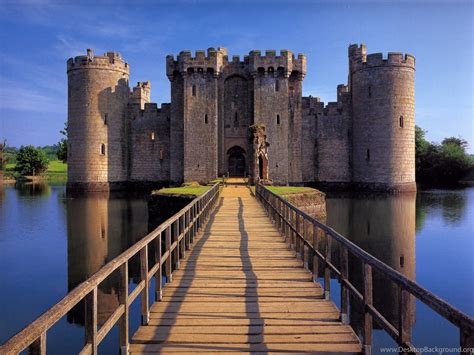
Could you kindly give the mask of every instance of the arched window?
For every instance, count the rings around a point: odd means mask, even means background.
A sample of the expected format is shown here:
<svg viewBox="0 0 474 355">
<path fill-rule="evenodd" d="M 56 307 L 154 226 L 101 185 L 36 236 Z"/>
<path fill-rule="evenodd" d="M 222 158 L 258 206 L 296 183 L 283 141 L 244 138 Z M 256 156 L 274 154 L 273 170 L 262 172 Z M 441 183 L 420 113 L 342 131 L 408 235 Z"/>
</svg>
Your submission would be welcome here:
<svg viewBox="0 0 474 355">
<path fill-rule="evenodd" d="M 277 79 L 275 83 L 275 91 L 278 92 L 280 88 L 280 81 Z"/>
<path fill-rule="evenodd" d="M 108 121 L 107 123 L 108 119 L 108 115 L 109 114 L 105 113 L 103 119 L 104 126 L 105 125 L 107 125 Z"/>
<path fill-rule="evenodd" d="M 280 116 L 281 115 L 277 114 L 277 125 L 280 125 Z"/>
<path fill-rule="evenodd" d="M 101 155 L 105 155 L 106 153 L 106 148 L 105 144 L 102 143 L 100 146 L 100 153 Z"/>
<path fill-rule="evenodd" d="M 164 153 L 163 149 L 160 149 L 159 154 L 160 152 L 160 160 L 163 160 L 164 158 Z"/>
<path fill-rule="evenodd" d="M 151 140 L 154 141 L 155 141 L 155 133 L 153 130 L 151 133 Z"/>
<path fill-rule="evenodd" d="M 404 126 L 404 118 L 405 117 L 401 116 L 399 118 L 399 124 L 400 128 L 403 128 Z"/>
<path fill-rule="evenodd" d="M 371 86 L 368 86 L 368 97 L 371 98 L 372 97 L 372 93 Z"/>
<path fill-rule="evenodd" d="M 193 85 L 192 88 L 192 96 L 196 96 L 196 85 Z"/>
<path fill-rule="evenodd" d="M 239 113 L 235 112 L 234 123 L 234 127 L 238 127 L 239 125 L 238 118 L 238 114 Z"/>
<path fill-rule="evenodd" d="M 208 124 L 208 116 L 209 115 L 205 114 L 205 119 L 204 117 L 205 121 L 205 124 Z"/>
<path fill-rule="evenodd" d="M 369 161 L 370 161 L 370 149 L 367 149 L 366 152 L 366 160 Z"/>
</svg>

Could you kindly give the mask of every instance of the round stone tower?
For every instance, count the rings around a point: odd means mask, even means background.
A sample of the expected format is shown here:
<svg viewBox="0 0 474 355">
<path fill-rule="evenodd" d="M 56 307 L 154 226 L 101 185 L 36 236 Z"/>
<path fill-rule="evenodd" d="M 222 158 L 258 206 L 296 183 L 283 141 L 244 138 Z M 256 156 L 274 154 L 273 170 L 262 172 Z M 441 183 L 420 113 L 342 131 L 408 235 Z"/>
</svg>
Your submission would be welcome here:
<svg viewBox="0 0 474 355">
<path fill-rule="evenodd" d="M 412 55 L 397 53 L 388 53 L 388 58 L 384 59 L 381 53 L 367 55 L 365 45 L 350 45 L 349 50 L 349 84 L 352 97 L 353 115 L 353 181 L 357 187 L 366 189 L 396 191 L 416 190 L 415 177 L 415 156 L 414 87 L 415 59 Z"/>
<path fill-rule="evenodd" d="M 118 187 L 127 180 L 127 134 L 128 130 L 127 115 L 127 106 L 130 93 L 129 84 L 129 65 L 121 57 L 119 53 L 108 52 L 102 56 L 94 56 L 92 50 L 88 49 L 87 55 L 70 58 L 67 63 L 68 85 L 68 189 L 77 190 L 108 190 Z"/>
</svg>

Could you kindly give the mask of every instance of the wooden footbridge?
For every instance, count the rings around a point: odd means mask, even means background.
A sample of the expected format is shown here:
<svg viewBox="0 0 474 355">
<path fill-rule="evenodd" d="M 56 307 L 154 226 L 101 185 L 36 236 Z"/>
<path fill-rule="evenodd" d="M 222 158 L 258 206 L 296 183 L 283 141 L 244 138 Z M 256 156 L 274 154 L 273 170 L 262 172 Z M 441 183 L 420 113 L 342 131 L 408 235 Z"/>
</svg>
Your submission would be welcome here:
<svg viewBox="0 0 474 355">
<path fill-rule="evenodd" d="M 38 354 L 46 353 L 46 332 L 81 301 L 85 300 L 85 346 L 80 354 L 96 354 L 98 345 L 114 326 L 118 325 L 121 352 L 134 354 L 172 352 L 252 352 L 272 353 L 327 352 L 371 353 L 372 329 L 374 321 L 408 352 L 416 352 L 411 340 L 411 332 L 403 309 L 411 297 L 417 298 L 459 328 L 461 347 L 472 347 L 474 323 L 472 319 L 356 246 L 333 230 L 304 213 L 258 184 L 256 191 L 257 198 L 252 196 L 247 186 L 213 186 L 209 191 L 195 200 L 129 249 L 107 264 L 90 278 L 70 292 L 65 298 L 0 347 L 0 354 L 18 353 L 25 349 Z M 390 323 L 372 304 L 372 269 L 385 275 L 399 287 L 400 316 L 396 325 Z M 97 326 L 97 287 L 115 271 L 120 273 L 120 304 L 101 327 Z M 362 305 L 364 326 L 359 338 L 349 324 L 349 294 Z M 129 307 L 137 298 L 141 299 L 142 325 L 129 340 Z M 349 280 L 349 253 L 363 265 L 363 291 L 359 291 Z M 140 256 L 141 280 L 130 293 L 128 263 L 136 255 Z M 330 299 L 331 274 L 341 283 L 340 310 Z M 150 308 L 148 299 L 153 277 L 155 302 Z M 338 268 L 332 260 L 335 249 L 336 243 L 338 252 Z M 318 274 L 324 280 L 321 286 L 317 281 Z"/>
</svg>

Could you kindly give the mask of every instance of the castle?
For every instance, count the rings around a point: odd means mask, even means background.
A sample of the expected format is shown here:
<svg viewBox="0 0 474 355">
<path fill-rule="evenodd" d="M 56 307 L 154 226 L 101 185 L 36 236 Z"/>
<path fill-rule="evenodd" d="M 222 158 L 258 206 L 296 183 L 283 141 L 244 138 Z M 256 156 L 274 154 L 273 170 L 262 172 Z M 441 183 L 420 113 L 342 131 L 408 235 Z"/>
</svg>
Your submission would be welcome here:
<svg viewBox="0 0 474 355">
<path fill-rule="evenodd" d="M 414 93 L 415 58 L 409 54 L 389 53 L 385 60 L 381 53 L 367 54 L 365 45 L 350 45 L 348 84 L 337 86 L 337 101 L 325 105 L 316 97 L 302 97 L 302 86 L 306 71 L 306 57 L 300 53 L 297 57 L 289 51 L 252 51 L 242 59 L 238 56 L 228 57 L 226 48 L 197 51 L 193 57 L 190 51 L 183 51 L 176 57 L 166 56 L 166 73 L 171 85 L 171 102 L 159 106 L 150 102 L 151 82 L 140 82 L 131 90 L 129 86 L 130 65 L 117 53 L 111 52 L 96 57 L 90 49 L 87 54 L 67 60 L 68 89 L 68 188 L 86 190 L 118 189 L 131 184 L 159 183 L 178 184 L 188 181 L 208 182 L 222 175 L 248 176 L 255 181 L 267 181 L 277 185 L 296 184 L 314 184 L 327 187 L 392 191 L 415 190 Z"/>
</svg>

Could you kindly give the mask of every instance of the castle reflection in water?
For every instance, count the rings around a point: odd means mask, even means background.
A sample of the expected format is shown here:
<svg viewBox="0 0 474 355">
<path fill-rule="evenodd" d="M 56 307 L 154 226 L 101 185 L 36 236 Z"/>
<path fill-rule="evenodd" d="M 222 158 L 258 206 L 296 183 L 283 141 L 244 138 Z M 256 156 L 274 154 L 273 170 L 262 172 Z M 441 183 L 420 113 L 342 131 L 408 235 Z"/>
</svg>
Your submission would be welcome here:
<svg viewBox="0 0 474 355">
<path fill-rule="evenodd" d="M 87 196 L 77 197 L 67 199 L 68 255 L 68 287 L 69 291 L 88 278 L 104 265 L 136 242 L 148 233 L 148 208 L 146 199 L 120 196 L 111 196 L 107 194 L 88 194 Z M 98 324 L 103 324 L 119 304 L 117 289 L 119 275 L 116 271 L 99 286 L 98 293 Z M 84 325 L 84 317 L 83 304 L 79 304 L 73 311 L 68 313 L 68 322 Z M 135 281 L 139 276 L 139 260 L 132 259 L 129 265 L 130 277 Z"/>
<path fill-rule="evenodd" d="M 404 193 L 393 195 L 354 196 L 331 198 L 327 198 L 327 224 L 369 253 L 412 280 L 416 280 L 415 240 L 416 228 L 416 193 Z M 373 300 L 375 308 L 394 326 L 398 326 L 399 312 L 399 306 L 398 302 L 399 290 L 393 282 L 374 270 L 373 275 Z M 362 264 L 354 258 L 349 258 L 349 278 L 359 291 L 363 292 Z M 351 298 L 350 307 L 350 321 L 360 336 L 362 334 L 363 320 L 363 310 L 358 302 Z M 407 308 L 402 310 L 412 327 L 415 321 L 415 298 L 410 297 Z M 379 328 L 374 322 L 374 328 Z"/>
<path fill-rule="evenodd" d="M 104 194 L 67 199 L 68 249 L 68 285 L 69 291 L 89 277 L 101 267 L 146 235 L 157 224 L 150 220 L 147 201 L 143 198 L 135 197 L 112 196 Z M 415 281 L 415 244 L 416 194 L 405 193 L 395 195 L 353 196 L 327 198 L 327 224 L 382 261 L 411 279 Z M 373 279 L 374 297 L 374 305 L 393 325 L 397 326 L 399 314 L 398 297 L 398 289 L 393 283 L 374 271 Z M 98 323 L 103 324 L 118 305 L 117 285 L 119 276 L 117 272 L 100 284 L 98 292 Z M 352 257 L 349 261 L 350 281 L 362 292 L 362 265 Z M 350 321 L 358 333 L 362 333 L 362 321 L 360 304 L 351 298 L 350 307 Z M 84 325 L 84 305 L 80 304 L 68 314 L 68 322 Z M 130 260 L 129 267 L 130 278 L 136 283 L 139 278 L 139 258 Z M 404 310 L 412 326 L 415 321 L 415 302 L 411 298 L 408 308 Z M 337 263 L 339 251 L 335 248 L 334 259 Z M 340 296 L 334 293 L 335 300 Z M 169 206 L 163 206 L 164 211 Z M 170 216 L 175 212 L 170 210 Z"/>
</svg>

